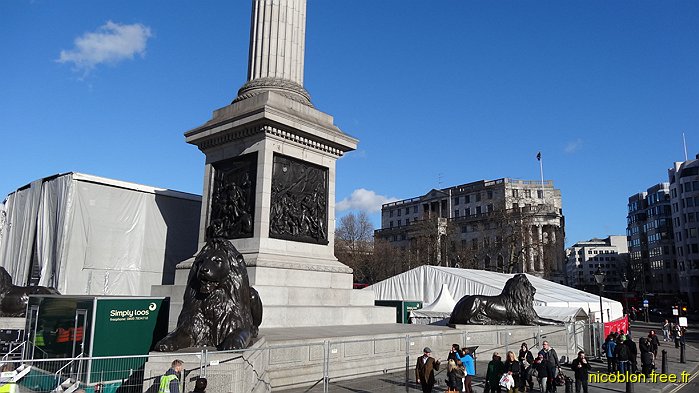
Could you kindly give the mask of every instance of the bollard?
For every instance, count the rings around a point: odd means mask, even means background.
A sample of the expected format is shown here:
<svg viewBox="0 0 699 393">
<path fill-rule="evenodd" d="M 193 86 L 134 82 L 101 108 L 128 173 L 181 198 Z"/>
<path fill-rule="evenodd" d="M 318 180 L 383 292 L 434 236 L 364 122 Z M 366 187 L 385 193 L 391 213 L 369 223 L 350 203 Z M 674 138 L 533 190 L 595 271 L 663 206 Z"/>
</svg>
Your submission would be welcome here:
<svg viewBox="0 0 699 393">
<path fill-rule="evenodd" d="M 686 363 L 685 354 L 685 344 L 686 343 L 682 342 L 680 344 L 680 363 Z"/>
<path fill-rule="evenodd" d="M 667 352 L 664 348 L 662 351 L 661 369 L 661 373 L 663 374 L 667 374 L 667 370 L 668 366 L 667 361 Z"/>
<path fill-rule="evenodd" d="M 633 383 L 629 380 L 627 380 L 626 383 L 626 388 L 625 392 L 628 393 L 634 393 L 634 383 Z"/>
<path fill-rule="evenodd" d="M 573 393 L 573 380 L 570 378 L 566 378 L 565 381 L 565 393 Z"/>
</svg>

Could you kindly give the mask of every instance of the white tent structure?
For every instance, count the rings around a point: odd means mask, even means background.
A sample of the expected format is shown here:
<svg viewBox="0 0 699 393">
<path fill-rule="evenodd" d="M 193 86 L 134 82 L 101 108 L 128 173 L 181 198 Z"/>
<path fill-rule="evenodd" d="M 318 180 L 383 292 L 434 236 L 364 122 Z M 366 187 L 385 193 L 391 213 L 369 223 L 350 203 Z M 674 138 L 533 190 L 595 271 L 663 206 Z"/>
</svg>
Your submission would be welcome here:
<svg viewBox="0 0 699 393">
<path fill-rule="evenodd" d="M 66 173 L 37 180 L 9 194 L 0 215 L 0 264 L 12 276 L 14 285 L 39 285 L 53 287 L 63 294 L 78 295 L 150 295 L 151 286 L 174 283 L 175 264 L 191 257 L 197 251 L 201 196 L 77 173 Z"/>
<path fill-rule="evenodd" d="M 437 299 L 433 302 L 420 309 L 410 311 L 410 323 L 417 324 L 433 324 L 442 321 L 447 318 L 449 318 L 456 302 L 449 292 L 448 285 L 443 284 Z"/>
<path fill-rule="evenodd" d="M 427 304 L 435 302 L 444 285 L 457 301 L 467 295 L 500 295 L 507 280 L 514 275 L 509 274 L 478 270 L 440 267 L 424 265 L 382 281 L 362 290 L 373 290 L 377 300 L 421 300 Z M 539 277 L 527 274 L 527 278 L 536 289 L 534 300 L 535 309 L 543 311 L 539 316 L 560 320 L 565 317 L 578 319 L 587 312 L 598 322 L 600 315 L 600 296 L 549 281 Z M 623 317 L 622 303 L 602 297 L 602 306 L 605 322 Z M 546 313 L 543 308 L 551 309 Z"/>
</svg>

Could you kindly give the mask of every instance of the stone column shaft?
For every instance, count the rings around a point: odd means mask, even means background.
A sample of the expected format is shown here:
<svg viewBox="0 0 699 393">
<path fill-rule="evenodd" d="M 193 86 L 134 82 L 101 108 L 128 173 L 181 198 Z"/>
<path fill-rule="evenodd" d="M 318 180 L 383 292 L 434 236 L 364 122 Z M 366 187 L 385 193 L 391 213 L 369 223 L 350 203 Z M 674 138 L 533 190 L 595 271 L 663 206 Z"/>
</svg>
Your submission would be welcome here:
<svg viewBox="0 0 699 393">
<path fill-rule="evenodd" d="M 250 54 L 248 72 L 248 81 L 263 78 L 283 79 L 303 85 L 305 41 L 306 7 L 306 0 L 253 0 Z"/>
<path fill-rule="evenodd" d="M 527 272 L 535 272 L 534 261 L 533 239 L 532 232 L 532 227 L 527 225 L 526 230 L 526 238 L 527 246 L 528 254 L 527 252 L 528 260 L 528 265 Z"/>
<path fill-rule="evenodd" d="M 538 250 L 538 271 L 540 272 L 544 272 L 544 257 L 543 230 L 543 226 L 541 225 L 536 225 L 538 244 L 537 246 Z"/>
</svg>

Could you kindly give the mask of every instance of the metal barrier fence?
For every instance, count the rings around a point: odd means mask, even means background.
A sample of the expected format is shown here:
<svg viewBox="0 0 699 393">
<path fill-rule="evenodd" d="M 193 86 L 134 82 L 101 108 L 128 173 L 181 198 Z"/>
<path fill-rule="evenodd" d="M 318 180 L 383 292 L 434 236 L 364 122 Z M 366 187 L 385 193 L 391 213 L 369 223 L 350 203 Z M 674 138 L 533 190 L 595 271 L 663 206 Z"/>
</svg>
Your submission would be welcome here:
<svg viewBox="0 0 699 393">
<path fill-rule="evenodd" d="M 467 347 L 475 347 L 476 373 L 472 382 L 475 387 L 482 385 L 486 369 L 493 352 L 499 352 L 504 360 L 506 351 L 518 352 L 522 342 L 527 342 L 533 354 L 539 351 L 544 340 L 548 341 L 561 357 L 572 360 L 580 349 L 593 356 L 599 356 L 600 330 L 598 324 L 571 323 L 563 326 L 543 327 L 503 326 L 420 334 L 391 335 L 318 341 L 308 340 L 291 341 L 283 345 L 267 343 L 263 337 L 251 347 L 243 351 L 220 351 L 204 350 L 187 353 L 158 353 L 142 356 L 86 357 L 55 359 L 28 359 L 6 362 L 17 367 L 23 366 L 25 374 L 16 384 L 20 393 L 70 393 L 80 388 L 89 393 L 128 393 L 157 392 L 160 377 L 176 358 L 184 361 L 184 370 L 180 379 L 182 392 L 191 392 L 198 377 L 208 378 L 208 393 L 285 391 L 292 392 L 322 392 L 350 390 L 369 392 L 403 392 L 422 391 L 415 383 L 415 365 L 425 346 L 432 348 L 434 357 L 443 360 L 447 358 L 452 343 Z M 446 361 L 437 373 L 437 391 L 444 390 L 446 375 Z"/>
</svg>

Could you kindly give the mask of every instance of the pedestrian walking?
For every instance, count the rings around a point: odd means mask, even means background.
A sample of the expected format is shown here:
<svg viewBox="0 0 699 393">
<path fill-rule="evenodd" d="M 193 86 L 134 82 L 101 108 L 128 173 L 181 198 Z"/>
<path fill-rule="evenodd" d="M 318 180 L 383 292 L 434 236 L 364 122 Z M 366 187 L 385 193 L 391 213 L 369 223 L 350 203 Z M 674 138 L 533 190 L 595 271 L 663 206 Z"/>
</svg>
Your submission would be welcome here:
<svg viewBox="0 0 699 393">
<path fill-rule="evenodd" d="M 423 349 L 423 356 L 417 359 L 416 367 L 415 370 L 417 383 L 421 385 L 423 393 L 431 393 L 435 382 L 434 371 L 439 371 L 440 362 L 431 356 L 431 350 L 428 346 Z"/>
<path fill-rule="evenodd" d="M 159 386 L 158 393 L 180 393 L 180 382 L 179 375 L 183 368 L 183 361 L 176 359 L 171 363 L 171 366 L 164 375 L 160 377 L 160 381 Z"/>
<path fill-rule="evenodd" d="M 659 347 L 659 340 L 654 330 L 649 331 L 648 339 L 650 347 L 650 350 L 653 354 L 654 359 L 657 358 L 657 354 Z"/>
<path fill-rule="evenodd" d="M 630 357 L 629 350 L 628 346 L 624 344 L 621 337 L 618 337 L 616 343 L 614 350 L 614 356 L 616 359 L 617 367 L 617 371 L 623 374 L 627 371 L 630 371 Z"/>
<path fill-rule="evenodd" d="M 556 385 L 554 380 L 557 374 L 557 372 L 560 366 L 558 357 L 555 350 L 551 347 L 548 341 L 544 341 L 542 344 L 542 350 L 538 353 L 543 356 L 543 360 L 547 367 L 548 371 L 547 388 L 547 392 L 552 393 L 556 393 Z"/>
<path fill-rule="evenodd" d="M 520 363 L 520 385 L 519 387 L 521 392 L 526 392 L 527 384 L 529 387 L 529 391 L 533 390 L 533 381 L 531 377 L 531 368 L 534 361 L 534 358 L 526 343 L 522 343 L 519 353 L 518 359 Z"/>
<path fill-rule="evenodd" d="M 666 342 L 670 341 L 670 324 L 668 320 L 666 318 L 662 326 L 663 337 L 663 341 Z"/>
<path fill-rule="evenodd" d="M 518 393 L 518 388 L 520 385 L 520 377 L 521 373 L 520 368 L 520 363 L 516 358 L 514 352 L 508 351 L 506 355 L 505 368 L 505 373 L 509 374 L 513 379 L 514 384 L 508 389 L 508 393 Z"/>
<path fill-rule="evenodd" d="M 571 364 L 571 368 L 575 374 L 575 393 L 581 393 L 581 387 L 582 389 L 582 393 L 588 393 L 588 379 L 589 371 L 591 367 L 585 356 L 584 351 L 580 351 L 577 358 L 573 360 Z"/>
<path fill-rule="evenodd" d="M 612 334 L 610 333 L 607 337 L 602 347 L 605 352 L 606 358 L 607 356 L 607 361 L 608 373 L 616 372 L 617 368 L 617 364 L 616 359 L 615 352 L 616 343 Z"/>
<path fill-rule="evenodd" d="M 534 361 L 533 368 L 534 369 L 532 373 L 537 379 L 539 386 L 539 392 L 543 393 L 547 391 L 547 384 L 549 375 L 548 374 L 548 367 L 543 359 L 543 355 L 538 355 Z"/>
<path fill-rule="evenodd" d="M 500 393 L 501 389 L 499 383 L 500 379 L 504 372 L 504 365 L 502 362 L 498 352 L 494 352 L 492 356 L 492 360 L 488 364 L 486 375 L 485 388 L 485 393 Z"/>
</svg>

